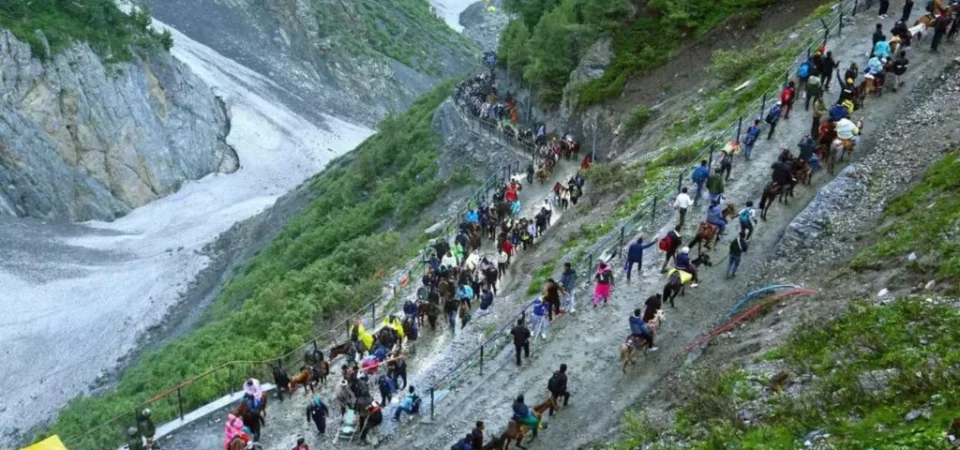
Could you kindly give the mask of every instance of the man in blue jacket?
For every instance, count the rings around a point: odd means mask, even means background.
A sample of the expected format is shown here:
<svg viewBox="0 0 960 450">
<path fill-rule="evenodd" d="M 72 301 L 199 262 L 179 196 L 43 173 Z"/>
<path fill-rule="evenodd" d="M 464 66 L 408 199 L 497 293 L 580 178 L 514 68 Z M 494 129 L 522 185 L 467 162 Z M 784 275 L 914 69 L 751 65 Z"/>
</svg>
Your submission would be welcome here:
<svg viewBox="0 0 960 450">
<path fill-rule="evenodd" d="M 657 243 L 657 238 L 652 239 L 649 243 L 645 244 L 641 235 L 633 244 L 631 244 L 628 250 L 628 256 L 625 268 L 627 281 L 629 284 L 631 277 L 632 268 L 635 263 L 638 267 L 638 270 L 642 270 L 642 265 L 643 251 Z"/>
<path fill-rule="evenodd" d="M 512 417 L 519 422 L 527 426 L 532 432 L 534 439 L 538 434 L 539 420 L 533 412 L 524 402 L 524 397 L 521 393 L 516 399 L 512 406 L 514 416 Z"/>
<path fill-rule="evenodd" d="M 694 200 L 694 205 L 698 202 L 701 196 L 706 181 L 709 175 L 709 171 L 708 162 L 705 160 L 701 160 L 700 165 L 695 168 L 691 176 L 692 180 L 696 184 L 697 188 Z"/>
<path fill-rule="evenodd" d="M 720 207 L 719 202 L 712 202 L 711 206 L 709 207 L 707 216 L 706 221 L 711 224 L 719 227 L 718 236 L 722 236 L 726 226 L 727 222 L 723 216 L 722 211 Z"/>
<path fill-rule="evenodd" d="M 648 343 L 651 351 L 658 350 L 654 345 L 654 338 L 648 327 L 642 316 L 642 311 L 639 309 L 635 309 L 634 314 L 629 317 L 629 321 L 631 332 L 631 337 L 644 340 Z"/>
</svg>

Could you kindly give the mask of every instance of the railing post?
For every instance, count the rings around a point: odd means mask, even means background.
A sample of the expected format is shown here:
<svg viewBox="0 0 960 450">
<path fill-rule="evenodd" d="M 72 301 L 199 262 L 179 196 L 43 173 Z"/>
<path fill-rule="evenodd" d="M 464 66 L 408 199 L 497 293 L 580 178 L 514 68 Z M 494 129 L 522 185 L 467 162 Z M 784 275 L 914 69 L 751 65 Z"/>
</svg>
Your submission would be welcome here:
<svg viewBox="0 0 960 450">
<path fill-rule="evenodd" d="M 678 172 L 678 191 L 677 189 L 678 194 L 680 193 L 682 189 L 683 171 L 681 170 L 679 174 Z"/>
<path fill-rule="evenodd" d="M 738 118 L 737 132 L 736 135 L 736 141 L 739 145 L 741 135 L 742 125 L 742 121 L 743 117 L 742 116 Z"/>
<path fill-rule="evenodd" d="M 625 229 L 625 225 L 621 226 L 619 242 L 618 251 L 618 255 L 619 259 L 622 259 L 622 250 L 624 245 Z"/>
<path fill-rule="evenodd" d="M 431 387 L 430 392 L 430 405 L 431 409 L 430 411 L 431 417 L 431 421 L 434 417 L 435 407 L 434 397 L 434 393 L 435 391 L 433 387 Z"/>
<path fill-rule="evenodd" d="M 592 142 L 592 151 L 591 158 L 592 162 L 596 162 L 596 127 L 594 127 L 593 137 Z"/>
<path fill-rule="evenodd" d="M 317 341 L 316 339 L 313 339 L 313 344 L 314 350 L 319 350 L 318 346 Z"/>
<path fill-rule="evenodd" d="M 481 345 L 480 352 L 480 374 L 482 377 L 483 373 L 484 353 L 484 347 L 485 346 Z"/>
<path fill-rule="evenodd" d="M 852 13 L 853 16 L 856 16 L 857 11 L 859 3 L 859 0 L 854 0 L 854 7 Z"/>
<path fill-rule="evenodd" d="M 177 386 L 177 390 L 178 406 L 180 418 L 182 422 L 184 418 L 183 405 L 181 390 L 181 386 Z"/>
<path fill-rule="evenodd" d="M 766 92 L 763 93 L 761 105 L 760 114 L 759 116 L 762 118 L 764 117 L 765 107 L 767 96 Z"/>
<path fill-rule="evenodd" d="M 588 267 L 591 272 L 593 270 L 594 264 L 593 265 L 594 258 L 593 253 L 590 253 L 588 257 Z"/>
<path fill-rule="evenodd" d="M 838 37 L 842 37 L 842 31 L 844 14 L 842 6 L 842 2 L 841 5 L 839 13 L 838 30 Z M 824 42 L 824 46 L 825 45 L 829 31 L 830 30 L 825 30 Z"/>
<path fill-rule="evenodd" d="M 371 325 L 371 329 L 375 326 L 376 320 L 376 303 L 374 302 L 375 303 L 371 303 L 371 321 L 372 319 Z"/>
</svg>

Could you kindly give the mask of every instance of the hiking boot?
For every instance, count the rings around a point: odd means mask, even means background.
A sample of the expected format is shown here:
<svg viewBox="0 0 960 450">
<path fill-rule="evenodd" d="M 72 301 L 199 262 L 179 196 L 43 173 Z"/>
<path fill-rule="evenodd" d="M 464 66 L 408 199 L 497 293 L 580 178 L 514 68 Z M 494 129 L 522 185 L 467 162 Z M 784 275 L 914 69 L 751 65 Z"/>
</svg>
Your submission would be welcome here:
<svg viewBox="0 0 960 450">
<path fill-rule="evenodd" d="M 656 347 L 651 347 L 649 350 L 649 351 L 654 352 L 658 350 L 660 348 Z"/>
</svg>

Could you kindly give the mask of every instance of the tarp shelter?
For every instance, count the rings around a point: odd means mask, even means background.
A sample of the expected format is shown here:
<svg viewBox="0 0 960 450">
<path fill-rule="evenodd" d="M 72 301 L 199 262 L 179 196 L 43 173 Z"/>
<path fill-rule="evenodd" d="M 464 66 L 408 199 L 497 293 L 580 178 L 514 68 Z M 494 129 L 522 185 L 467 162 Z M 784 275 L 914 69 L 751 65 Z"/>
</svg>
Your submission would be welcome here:
<svg viewBox="0 0 960 450">
<path fill-rule="evenodd" d="M 20 450 L 68 450 L 57 435 L 54 435 L 42 441 L 24 448 Z"/>
</svg>

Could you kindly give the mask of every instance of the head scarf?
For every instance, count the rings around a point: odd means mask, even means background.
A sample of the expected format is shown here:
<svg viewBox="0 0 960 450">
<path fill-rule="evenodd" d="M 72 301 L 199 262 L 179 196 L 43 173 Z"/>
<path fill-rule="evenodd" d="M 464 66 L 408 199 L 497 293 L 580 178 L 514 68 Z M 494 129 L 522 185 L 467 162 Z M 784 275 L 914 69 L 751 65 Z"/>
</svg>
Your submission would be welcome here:
<svg viewBox="0 0 960 450">
<path fill-rule="evenodd" d="M 243 390 L 245 394 L 253 397 L 254 399 L 259 401 L 262 397 L 262 391 L 260 383 L 257 379 L 250 378 L 245 382 Z"/>
<path fill-rule="evenodd" d="M 228 448 L 230 443 L 235 437 L 244 433 L 242 420 L 237 416 L 231 413 L 230 413 L 226 422 L 224 431 L 225 435 L 224 448 Z"/>
</svg>

